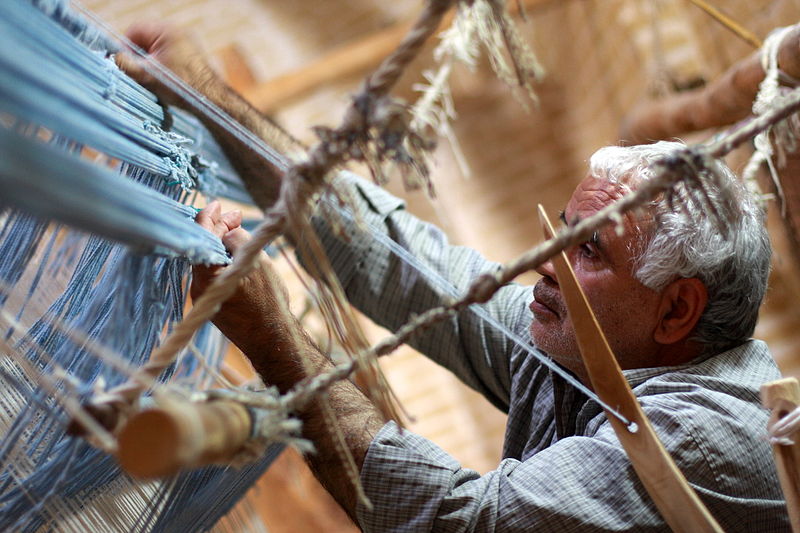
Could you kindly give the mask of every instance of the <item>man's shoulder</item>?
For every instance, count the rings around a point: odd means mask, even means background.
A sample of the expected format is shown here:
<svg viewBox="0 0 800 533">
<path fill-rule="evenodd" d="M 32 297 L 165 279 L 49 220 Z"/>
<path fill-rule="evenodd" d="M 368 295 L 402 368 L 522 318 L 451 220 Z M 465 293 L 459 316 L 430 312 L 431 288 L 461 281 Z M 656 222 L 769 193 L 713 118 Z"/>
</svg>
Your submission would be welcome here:
<svg viewBox="0 0 800 533">
<path fill-rule="evenodd" d="M 760 387 L 763 383 L 780 378 L 780 373 L 765 343 L 757 340 L 750 340 L 728 351 L 698 360 L 689 365 L 662 369 L 643 370 L 637 377 L 639 381 L 633 384 L 635 393 L 648 415 L 667 419 L 670 426 L 691 424 L 696 425 L 728 425 L 732 427 L 766 423 L 766 412 L 760 405 Z"/>
<path fill-rule="evenodd" d="M 741 497 L 780 497 L 774 486 L 775 481 L 770 448 L 764 437 L 769 414 L 760 404 L 759 390 L 762 383 L 779 378 L 780 373 L 765 343 L 761 341 L 751 340 L 735 348 L 688 365 L 654 375 L 640 383 L 634 390 L 644 410 L 667 449 L 692 482 L 705 487 L 717 485 L 720 492 Z"/>
<path fill-rule="evenodd" d="M 780 372 L 767 346 L 763 341 L 752 339 L 734 348 L 721 353 L 700 358 L 687 365 L 672 367 L 637 370 L 628 375 L 636 395 L 643 397 L 690 391 L 701 391 L 714 392 L 757 400 L 760 386 L 765 382 L 780 378 Z"/>
<path fill-rule="evenodd" d="M 696 441 L 703 441 L 700 445 L 715 448 L 726 448 L 727 444 L 743 446 L 746 439 L 752 445 L 764 435 L 768 413 L 760 404 L 760 387 L 763 383 L 780 378 L 780 373 L 765 343 L 757 340 L 750 340 L 730 350 L 697 361 L 692 364 L 656 372 L 635 386 L 634 392 L 656 428 L 674 434 L 683 434 Z"/>
</svg>

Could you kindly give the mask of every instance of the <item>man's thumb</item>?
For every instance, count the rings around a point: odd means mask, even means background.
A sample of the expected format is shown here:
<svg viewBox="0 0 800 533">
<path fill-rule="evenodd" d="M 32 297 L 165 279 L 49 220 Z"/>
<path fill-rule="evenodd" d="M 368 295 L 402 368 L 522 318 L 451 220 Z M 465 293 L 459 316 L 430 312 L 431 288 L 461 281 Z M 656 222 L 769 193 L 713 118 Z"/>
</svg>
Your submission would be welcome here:
<svg viewBox="0 0 800 533">
<path fill-rule="evenodd" d="M 147 85 L 151 80 L 151 78 L 144 69 L 139 59 L 126 52 L 120 52 L 115 55 L 114 59 L 118 67 L 130 77 L 142 85 Z"/>
<path fill-rule="evenodd" d="M 241 227 L 237 227 L 229 231 L 222 237 L 222 241 L 226 248 L 233 254 L 247 242 L 251 237 L 249 233 Z"/>
</svg>

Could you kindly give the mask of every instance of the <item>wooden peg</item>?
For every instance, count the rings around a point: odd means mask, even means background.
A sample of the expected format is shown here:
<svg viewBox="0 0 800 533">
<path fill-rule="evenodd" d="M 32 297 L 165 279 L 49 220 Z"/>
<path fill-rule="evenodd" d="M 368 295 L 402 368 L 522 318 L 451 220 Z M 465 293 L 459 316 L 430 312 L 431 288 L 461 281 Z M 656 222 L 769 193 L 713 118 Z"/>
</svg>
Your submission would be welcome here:
<svg viewBox="0 0 800 533">
<path fill-rule="evenodd" d="M 787 505 L 792 531 L 796 533 L 800 533 L 800 441 L 800 432 L 796 432 L 791 438 L 795 441 L 793 445 L 773 444 L 772 448 L 779 478 Z M 761 394 L 762 404 L 773 412 L 767 425 L 771 426 L 796 408 L 800 403 L 800 382 L 795 378 L 785 378 L 761 385 Z"/>
<path fill-rule="evenodd" d="M 120 433 L 118 440 L 119 444 L 118 459 L 123 469 L 133 476 L 141 478 L 156 478 L 172 475 L 183 469 L 228 461 L 240 450 L 250 436 L 253 422 L 249 411 L 241 404 L 225 400 L 214 400 L 209 402 L 197 403 L 170 400 L 157 408 L 144 410 L 131 417 Z"/>
<path fill-rule="evenodd" d="M 662 444 L 633 393 L 616 360 L 567 259 L 563 252 L 551 258 L 560 289 L 570 317 L 584 364 L 594 390 L 602 401 L 613 407 L 632 424 L 627 425 L 607 411 L 607 416 L 640 479 L 667 523 L 675 531 L 710 532 L 722 532 L 721 528 L 686 480 Z M 539 212 L 546 239 L 556 234 L 543 208 L 539 205 Z"/>
</svg>

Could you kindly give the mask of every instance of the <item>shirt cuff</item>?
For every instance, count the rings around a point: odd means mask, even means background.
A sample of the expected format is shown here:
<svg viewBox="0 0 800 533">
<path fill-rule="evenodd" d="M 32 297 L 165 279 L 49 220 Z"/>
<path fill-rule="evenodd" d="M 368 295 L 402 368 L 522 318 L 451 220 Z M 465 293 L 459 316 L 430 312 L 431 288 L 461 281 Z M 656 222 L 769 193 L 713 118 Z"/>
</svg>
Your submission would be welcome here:
<svg viewBox="0 0 800 533">
<path fill-rule="evenodd" d="M 361 482 L 372 505 L 372 510 L 360 502 L 356 511 L 359 523 L 365 532 L 418 531 L 429 531 L 433 526 L 441 503 L 451 489 L 454 482 L 454 476 L 461 468 L 458 462 L 443 450 L 430 441 L 407 430 L 401 430 L 396 423 L 390 421 L 380 430 L 371 443 L 361 470 Z"/>
<path fill-rule="evenodd" d="M 370 231 L 383 231 L 388 234 L 386 219 L 394 212 L 405 208 L 404 202 L 377 186 L 350 172 L 342 171 L 335 177 L 334 185 L 337 190 L 348 202 L 346 208 L 340 208 L 338 199 L 334 197 L 323 197 L 312 219 L 312 224 L 334 270 L 344 288 L 348 287 L 354 276 L 368 268 L 367 258 L 371 260 L 369 268 L 377 268 L 388 260 L 388 252 L 379 251 L 381 247 L 376 247 L 374 237 L 370 236 Z M 296 245 L 296 254 L 301 265 L 308 268 L 310 259 L 302 245 Z"/>
</svg>

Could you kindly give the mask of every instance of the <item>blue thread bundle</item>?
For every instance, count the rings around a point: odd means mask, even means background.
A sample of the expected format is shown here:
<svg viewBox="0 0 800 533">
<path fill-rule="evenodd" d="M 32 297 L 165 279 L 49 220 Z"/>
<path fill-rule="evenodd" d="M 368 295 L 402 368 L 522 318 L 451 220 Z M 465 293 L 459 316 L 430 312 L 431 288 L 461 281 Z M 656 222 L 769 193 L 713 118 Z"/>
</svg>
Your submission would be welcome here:
<svg viewBox="0 0 800 533">
<path fill-rule="evenodd" d="M 282 449 L 271 447 L 262 459 L 241 469 L 211 467 L 181 474 L 166 482 L 138 483 L 119 471 L 113 457 L 64 432 L 71 415 L 63 407 L 64 397 L 85 401 L 101 389 L 125 382 L 129 369 L 142 365 L 172 324 L 181 319 L 191 263 L 222 264 L 230 261 L 219 239 L 193 222 L 196 210 L 185 203 L 198 192 L 249 202 L 247 194 L 217 145 L 194 117 L 174 108 L 172 131 L 162 131 L 163 111 L 154 96 L 119 71 L 108 53 L 115 51 L 115 43 L 58 0 L 10 0 L 0 3 L 0 309 L 0 334 L 15 355 L 0 355 L 0 531 L 81 530 L 105 520 L 108 529 L 138 531 L 206 531 L 234 505 Z M 194 347 L 205 355 L 202 364 L 190 350 L 163 377 L 207 389 L 214 380 L 206 368 L 219 365 L 226 346 L 218 332 L 208 325 L 195 336 Z M 97 356 L 98 349 L 110 352 L 121 360 Z"/>
</svg>

